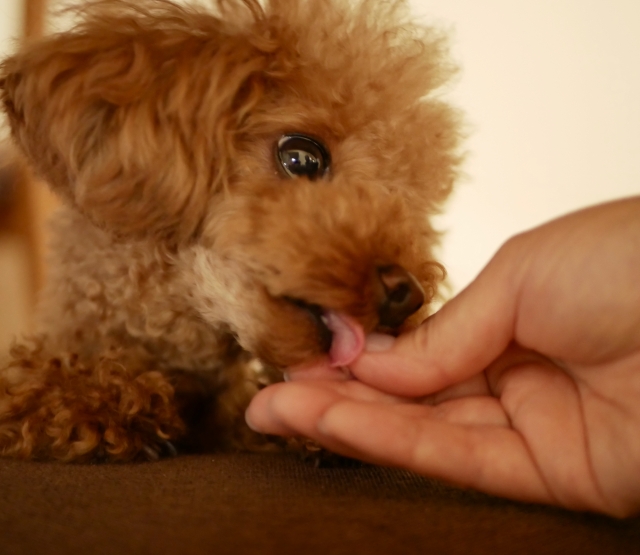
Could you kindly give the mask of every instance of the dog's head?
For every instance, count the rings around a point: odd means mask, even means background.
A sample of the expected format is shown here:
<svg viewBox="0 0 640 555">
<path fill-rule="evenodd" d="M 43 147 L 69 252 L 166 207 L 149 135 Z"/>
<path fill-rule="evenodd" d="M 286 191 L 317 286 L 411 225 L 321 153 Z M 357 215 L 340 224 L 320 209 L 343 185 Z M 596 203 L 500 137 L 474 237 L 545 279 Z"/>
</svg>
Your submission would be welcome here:
<svg viewBox="0 0 640 555">
<path fill-rule="evenodd" d="M 451 73 L 440 34 L 410 22 L 403 1 L 291 0 L 218 0 L 211 9 L 178 6 L 164 0 L 103 0 L 87 4 L 76 28 L 25 47 L 2 65 L 2 98 L 14 137 L 35 168 L 70 205 L 121 240 L 163 242 L 173 250 L 173 265 L 193 306 L 211 326 L 228 326 L 243 347 L 278 365 L 292 365 L 329 352 L 337 365 L 347 363 L 361 350 L 363 334 L 376 329 L 396 330 L 423 315 L 444 273 L 431 254 L 438 237 L 428 220 L 447 196 L 456 176 L 458 131 L 455 113 L 433 95 Z"/>
</svg>

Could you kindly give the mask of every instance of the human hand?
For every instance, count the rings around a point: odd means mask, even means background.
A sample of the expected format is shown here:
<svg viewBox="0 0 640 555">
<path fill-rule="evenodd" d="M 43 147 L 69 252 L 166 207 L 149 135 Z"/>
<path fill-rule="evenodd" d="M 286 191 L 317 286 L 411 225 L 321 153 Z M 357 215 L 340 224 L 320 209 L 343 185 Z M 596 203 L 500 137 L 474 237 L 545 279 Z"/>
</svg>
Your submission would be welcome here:
<svg viewBox="0 0 640 555">
<path fill-rule="evenodd" d="M 579 211 L 509 240 L 469 287 L 416 329 L 394 340 L 387 336 L 369 336 L 366 351 L 349 367 L 357 380 L 335 381 L 295 380 L 266 388 L 255 397 L 246 414 L 252 428 L 271 434 L 308 436 L 335 452 L 372 462 L 401 467 L 500 496 L 625 516 L 640 509 L 640 198 L 632 198 Z"/>
</svg>

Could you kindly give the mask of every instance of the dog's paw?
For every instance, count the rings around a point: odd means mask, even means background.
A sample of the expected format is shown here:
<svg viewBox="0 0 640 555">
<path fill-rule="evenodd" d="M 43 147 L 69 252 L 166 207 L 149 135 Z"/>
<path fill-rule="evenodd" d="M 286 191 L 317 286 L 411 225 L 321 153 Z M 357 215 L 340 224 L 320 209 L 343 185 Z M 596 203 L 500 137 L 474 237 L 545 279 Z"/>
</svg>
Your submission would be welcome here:
<svg viewBox="0 0 640 555">
<path fill-rule="evenodd" d="M 312 440 L 304 438 L 290 438 L 286 440 L 286 450 L 298 453 L 303 461 L 314 466 L 316 469 L 341 468 L 359 468 L 366 464 L 361 461 L 331 452 L 321 446 L 316 442 Z"/>
<path fill-rule="evenodd" d="M 162 458 L 166 458 L 175 457 L 178 455 L 178 451 L 172 442 L 165 441 L 153 446 L 147 445 L 143 446 L 144 455 L 148 461 L 156 461 Z"/>
<path fill-rule="evenodd" d="M 175 405 L 173 387 L 159 371 L 135 371 L 120 360 L 105 356 L 92 365 L 81 364 L 76 357 L 42 358 L 31 353 L 28 358 L 14 359 L 8 367 L 0 369 L 0 455 L 21 458 L 54 459 L 68 461 L 107 461 L 156 460 L 176 453 L 173 443 L 184 435 L 185 427 Z"/>
</svg>

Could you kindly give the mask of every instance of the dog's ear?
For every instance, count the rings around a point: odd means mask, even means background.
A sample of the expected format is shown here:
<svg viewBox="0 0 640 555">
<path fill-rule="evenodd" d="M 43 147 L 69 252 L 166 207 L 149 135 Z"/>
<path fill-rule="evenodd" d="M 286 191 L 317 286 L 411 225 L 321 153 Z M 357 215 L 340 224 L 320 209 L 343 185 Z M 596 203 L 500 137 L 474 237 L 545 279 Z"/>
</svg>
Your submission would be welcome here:
<svg viewBox="0 0 640 555">
<path fill-rule="evenodd" d="M 98 224 L 122 234 L 137 235 L 152 234 L 180 242 L 195 234 L 212 195 L 224 188 L 233 151 L 233 137 L 250 105 L 256 101 L 262 86 L 259 77 L 265 61 L 259 50 L 234 28 L 209 14 L 185 9 L 167 2 L 130 2 L 103 0 L 91 4 L 81 23 L 71 30 L 28 45 L 0 65 L 0 95 L 15 140 L 36 171 L 61 195 Z M 258 16 L 244 7 L 244 20 Z"/>
</svg>

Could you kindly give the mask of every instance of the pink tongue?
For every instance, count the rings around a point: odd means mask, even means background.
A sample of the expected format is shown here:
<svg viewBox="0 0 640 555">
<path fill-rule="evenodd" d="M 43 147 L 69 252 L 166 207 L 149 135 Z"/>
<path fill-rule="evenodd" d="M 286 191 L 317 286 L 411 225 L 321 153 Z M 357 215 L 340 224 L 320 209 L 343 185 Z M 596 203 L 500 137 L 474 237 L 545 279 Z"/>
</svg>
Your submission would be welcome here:
<svg viewBox="0 0 640 555">
<path fill-rule="evenodd" d="M 359 323 L 350 317 L 344 314 L 329 310 L 324 315 L 324 321 L 328 328 L 333 334 L 333 339 L 329 354 L 332 367 L 347 366 L 357 358 L 364 348 L 365 338 L 364 330 Z"/>
</svg>

